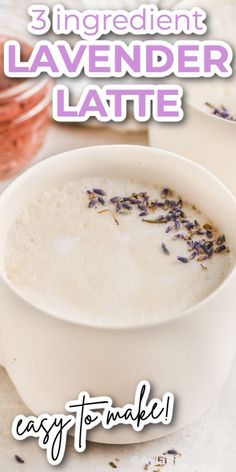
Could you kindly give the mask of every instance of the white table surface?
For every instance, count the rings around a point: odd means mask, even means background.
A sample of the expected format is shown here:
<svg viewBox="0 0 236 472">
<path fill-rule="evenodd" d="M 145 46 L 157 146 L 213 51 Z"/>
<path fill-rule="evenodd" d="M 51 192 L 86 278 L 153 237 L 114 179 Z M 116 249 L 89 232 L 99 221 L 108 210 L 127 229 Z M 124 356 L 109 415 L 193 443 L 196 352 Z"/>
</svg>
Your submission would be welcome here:
<svg viewBox="0 0 236 472">
<path fill-rule="evenodd" d="M 108 446 L 89 443 L 86 452 L 80 455 L 73 451 L 73 439 L 69 438 L 66 458 L 58 470 L 68 472 L 108 472 L 113 470 L 108 462 L 119 459 L 117 472 L 136 472 L 143 471 L 145 462 L 166 451 L 173 448 L 181 452 L 182 456 L 173 466 L 170 462 L 166 467 L 160 468 L 161 472 L 236 472 L 236 361 L 230 375 L 224 387 L 207 413 L 191 425 L 174 434 L 162 439 L 142 444 L 126 446 Z M 18 442 L 13 439 L 10 432 L 12 419 L 18 414 L 25 414 L 29 413 L 19 397 L 4 369 L 0 368 L 0 472 L 46 472 L 53 469 L 47 464 L 44 451 L 39 449 L 35 440 Z M 113 143 L 147 144 L 147 135 L 143 133 L 123 134 L 107 129 L 91 129 L 83 127 L 59 125 L 51 125 L 44 147 L 36 157 L 33 162 L 60 152 L 82 146 Z M 18 464 L 13 456 L 17 454 L 24 460 L 23 464 Z M 7 182 L 0 183 L 0 190 L 4 188 Z M 155 471 L 154 466 L 150 471 Z"/>
</svg>

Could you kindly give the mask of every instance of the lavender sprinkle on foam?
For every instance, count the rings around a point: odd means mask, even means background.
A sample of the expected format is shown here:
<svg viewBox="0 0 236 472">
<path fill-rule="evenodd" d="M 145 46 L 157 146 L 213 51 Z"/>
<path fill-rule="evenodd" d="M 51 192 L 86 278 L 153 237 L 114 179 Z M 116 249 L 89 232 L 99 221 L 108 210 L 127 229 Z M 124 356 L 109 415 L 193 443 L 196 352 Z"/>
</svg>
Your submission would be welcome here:
<svg viewBox="0 0 236 472">
<path fill-rule="evenodd" d="M 177 259 L 179 262 L 184 263 L 184 264 L 189 263 L 189 259 L 185 257 L 179 256 L 178 255 Z"/>
<path fill-rule="evenodd" d="M 163 242 L 162 241 L 161 247 L 165 255 L 170 255 L 170 253 L 165 243 Z"/>
<path fill-rule="evenodd" d="M 115 206 L 98 212 L 99 213 L 110 211 L 117 224 L 119 224 L 114 215 L 115 213 L 124 214 L 130 214 L 135 211 L 139 211 L 138 216 L 142 218 L 142 221 L 153 225 L 158 224 L 164 225 L 170 222 L 174 223 L 165 228 L 165 235 L 174 230 L 180 231 L 174 235 L 173 240 L 180 240 L 185 241 L 189 253 L 191 253 L 189 257 L 178 256 L 177 259 L 180 263 L 186 264 L 195 259 L 199 262 L 212 258 L 214 254 L 229 252 L 224 234 L 217 235 L 215 230 L 210 223 L 206 223 L 202 226 L 197 220 L 191 221 L 188 219 L 186 214 L 183 210 L 183 201 L 179 196 L 177 200 L 170 199 L 172 192 L 169 188 L 164 188 L 161 192 L 162 202 L 159 198 L 151 199 L 147 192 L 132 193 L 130 196 L 115 196 L 109 199 L 110 204 Z M 99 202 L 103 207 L 106 202 L 103 197 L 108 194 L 102 189 L 98 188 L 91 190 L 87 190 L 88 198 L 88 208 L 96 208 Z M 164 241 L 160 244 L 164 254 L 169 255 L 170 251 Z M 156 218 L 145 218 L 148 216 L 152 216 L 152 214 L 157 214 Z M 158 215 L 158 214 L 161 208 L 164 214 Z M 196 236 L 202 236 L 202 239 L 196 239 Z M 223 112 L 227 114 L 227 111 L 222 107 Z M 198 210 L 193 204 L 192 209 Z"/>
<path fill-rule="evenodd" d="M 106 196 L 106 192 L 104 190 L 96 188 L 94 188 L 93 191 L 95 194 L 102 196 Z"/>
</svg>

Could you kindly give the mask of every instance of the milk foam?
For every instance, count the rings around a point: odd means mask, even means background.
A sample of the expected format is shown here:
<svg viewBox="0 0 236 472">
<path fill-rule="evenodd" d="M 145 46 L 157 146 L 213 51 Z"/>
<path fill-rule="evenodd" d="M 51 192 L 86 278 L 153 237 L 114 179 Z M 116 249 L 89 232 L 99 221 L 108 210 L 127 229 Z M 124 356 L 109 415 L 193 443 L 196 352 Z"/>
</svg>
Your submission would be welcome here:
<svg viewBox="0 0 236 472">
<path fill-rule="evenodd" d="M 106 189 L 108 200 L 115 195 L 129 195 L 133 192 L 147 191 L 152 198 L 160 196 L 160 191 L 129 180 L 122 180 L 111 178 L 85 178 L 74 182 L 68 183 L 44 193 L 37 199 L 31 202 L 14 223 L 9 233 L 5 253 L 5 268 L 8 279 L 28 300 L 42 309 L 66 318 L 96 325 L 137 325 L 172 317 L 202 300 L 214 290 L 224 279 L 231 267 L 231 253 L 218 254 L 206 262 L 207 270 L 203 270 L 200 263 L 196 261 L 184 265 L 177 261 L 177 256 L 189 256 L 185 241 L 173 239 L 173 232 L 166 234 L 166 225 L 154 225 L 143 222 L 136 210 L 129 214 L 116 215 L 118 226 L 110 212 L 98 213 L 100 209 L 88 208 L 88 199 L 87 190 L 96 187 Z M 210 220 L 188 205 L 188 219 L 197 218 L 200 224 Z M 160 245 L 163 241 L 168 247 L 171 255 L 165 255 Z"/>
</svg>

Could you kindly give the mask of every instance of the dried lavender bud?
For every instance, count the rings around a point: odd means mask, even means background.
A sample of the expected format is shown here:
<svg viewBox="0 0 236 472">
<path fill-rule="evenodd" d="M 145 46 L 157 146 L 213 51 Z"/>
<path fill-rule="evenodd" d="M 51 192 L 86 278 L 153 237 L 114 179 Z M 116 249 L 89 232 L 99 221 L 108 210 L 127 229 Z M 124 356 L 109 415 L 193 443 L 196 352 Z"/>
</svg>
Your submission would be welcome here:
<svg viewBox="0 0 236 472">
<path fill-rule="evenodd" d="M 169 202 L 168 200 L 167 200 L 165 200 L 163 207 L 166 212 L 170 207 Z"/>
<path fill-rule="evenodd" d="M 170 253 L 167 247 L 164 242 L 162 242 L 161 247 L 165 255 L 169 255 Z"/>
<path fill-rule="evenodd" d="M 184 213 L 181 209 L 177 208 L 174 212 L 175 218 L 186 218 L 186 216 L 185 211 Z"/>
<path fill-rule="evenodd" d="M 168 233 L 171 231 L 172 231 L 173 227 L 171 226 L 169 226 L 167 227 L 165 232 Z"/>
<path fill-rule="evenodd" d="M 87 189 L 87 194 L 91 196 L 93 196 L 94 195 L 92 191 L 88 190 Z"/>
<path fill-rule="evenodd" d="M 138 215 L 141 217 L 147 216 L 148 214 L 148 212 L 147 211 L 143 211 Z"/>
<path fill-rule="evenodd" d="M 114 469 L 118 468 L 117 467 L 117 466 L 114 462 L 110 461 L 112 462 L 109 462 L 110 467 L 112 467 Z"/>
<path fill-rule="evenodd" d="M 143 211 L 146 210 L 146 205 L 140 204 L 139 203 L 138 208 Z"/>
<path fill-rule="evenodd" d="M 180 239 L 185 239 L 185 235 L 183 233 L 179 233 L 175 235 L 173 239 L 175 240 Z"/>
<path fill-rule="evenodd" d="M 187 264 L 185 263 L 189 263 L 189 259 L 185 257 L 178 256 L 177 259 L 179 262 Z"/>
<path fill-rule="evenodd" d="M 213 234 L 212 231 L 208 230 L 206 231 L 206 235 L 208 239 L 212 239 L 213 238 Z"/>
<path fill-rule="evenodd" d="M 202 249 L 200 241 L 195 241 L 193 247 L 197 252 L 199 255 L 202 251 Z"/>
<path fill-rule="evenodd" d="M 120 199 L 120 197 L 116 196 L 110 199 L 111 204 L 112 203 L 118 203 Z"/>
<path fill-rule="evenodd" d="M 147 203 L 149 202 L 149 196 L 146 195 L 143 199 L 144 202 Z"/>
<path fill-rule="evenodd" d="M 225 106 L 221 105 L 220 109 L 221 117 L 226 118 L 230 117 L 230 113 Z"/>
<path fill-rule="evenodd" d="M 203 256 L 199 256 L 197 259 L 198 262 L 201 262 L 206 260 L 209 259 L 208 255 L 201 255 Z"/>
<path fill-rule="evenodd" d="M 116 212 L 120 212 L 122 208 L 122 205 L 119 201 L 116 206 Z"/>
<path fill-rule="evenodd" d="M 123 197 L 121 201 L 124 202 L 130 202 L 130 197 Z"/>
<path fill-rule="evenodd" d="M 129 200 L 131 204 L 135 205 L 141 202 L 140 201 L 140 200 L 137 199 L 133 197 L 132 198 L 131 196 Z"/>
<path fill-rule="evenodd" d="M 214 251 L 216 254 L 219 253 L 220 253 L 226 250 L 227 248 L 225 244 L 221 245 L 220 245 L 216 247 Z"/>
<path fill-rule="evenodd" d="M 89 201 L 89 205 L 88 206 L 89 208 L 94 207 L 95 207 L 98 202 L 98 199 L 93 199 Z"/>
<path fill-rule="evenodd" d="M 212 248 L 214 244 L 213 241 L 208 241 L 207 240 L 206 245 L 208 248 Z"/>
<path fill-rule="evenodd" d="M 102 197 L 98 197 L 98 202 L 102 204 L 103 205 L 105 205 L 105 201 Z"/>
<path fill-rule="evenodd" d="M 190 250 L 194 250 L 195 251 L 199 254 L 203 252 L 204 252 L 202 245 L 203 244 L 199 241 L 193 241 L 191 240 L 187 242 L 187 243 L 190 248 Z"/>
<path fill-rule="evenodd" d="M 196 231 L 196 234 L 199 235 L 205 235 L 205 231 L 202 229 L 200 229 Z"/>
<path fill-rule="evenodd" d="M 208 248 L 208 256 L 211 257 L 212 256 L 214 251 L 213 248 Z"/>
<path fill-rule="evenodd" d="M 173 455 L 179 455 L 180 453 L 174 449 L 171 449 L 167 451 L 166 454 Z"/>
<path fill-rule="evenodd" d="M 106 192 L 104 190 L 96 188 L 94 188 L 93 191 L 95 194 L 102 196 L 106 196 Z"/>
<path fill-rule="evenodd" d="M 175 223 L 175 228 L 176 230 L 180 228 L 181 225 L 179 221 L 177 220 L 175 220 L 174 225 Z"/>
<path fill-rule="evenodd" d="M 25 462 L 19 455 L 15 454 L 14 457 L 17 463 L 22 464 Z"/>
<path fill-rule="evenodd" d="M 123 202 L 122 204 L 123 208 L 125 208 L 127 210 L 131 211 L 132 210 L 132 206 L 127 203 Z"/>
<path fill-rule="evenodd" d="M 189 230 L 193 229 L 195 226 L 194 224 L 188 221 L 187 221 L 183 223 L 185 227 Z"/>
<path fill-rule="evenodd" d="M 222 235 L 218 237 L 216 241 L 216 243 L 219 247 L 221 245 L 226 241 L 225 236 L 226 235 Z"/>
<path fill-rule="evenodd" d="M 205 243 L 201 243 L 201 248 L 203 251 L 207 256 L 211 256 L 212 254 L 212 248 L 209 248 Z"/>
<path fill-rule="evenodd" d="M 172 193 L 170 191 L 168 188 L 164 188 L 161 193 L 161 197 L 164 199 L 165 198 Z"/>
<path fill-rule="evenodd" d="M 195 250 L 190 256 L 190 260 L 192 260 L 196 258 L 197 254 L 197 253 Z"/>
<path fill-rule="evenodd" d="M 172 212 L 170 212 L 166 215 L 166 219 L 169 223 L 169 221 L 173 220 L 174 217 Z"/>
</svg>

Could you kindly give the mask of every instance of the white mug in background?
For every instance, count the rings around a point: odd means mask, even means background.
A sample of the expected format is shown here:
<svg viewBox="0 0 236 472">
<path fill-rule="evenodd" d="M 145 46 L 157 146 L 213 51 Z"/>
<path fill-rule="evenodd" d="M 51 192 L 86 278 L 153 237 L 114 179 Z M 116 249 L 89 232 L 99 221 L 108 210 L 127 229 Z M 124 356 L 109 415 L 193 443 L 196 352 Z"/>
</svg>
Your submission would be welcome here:
<svg viewBox="0 0 236 472">
<path fill-rule="evenodd" d="M 42 311 L 26 300 L 8 280 L 4 271 L 4 250 L 9 229 L 13 222 L 29 202 L 41 193 L 65 182 L 88 176 L 103 176 L 135 179 L 145 184 L 167 186 L 198 206 L 225 232 L 233 253 L 236 254 L 235 222 L 236 218 L 236 201 L 221 182 L 197 164 L 165 151 L 136 146 L 101 146 L 75 150 L 48 159 L 35 165 L 14 180 L 0 196 L 0 304 L 0 343 L 2 355 L 2 362 L 21 397 L 34 414 L 64 412 L 65 403 L 76 398 L 81 390 L 86 390 L 92 395 L 110 395 L 114 400 L 115 404 L 121 406 L 132 401 L 138 382 L 143 379 L 150 381 L 152 388 L 152 397 L 160 397 L 169 390 L 176 396 L 174 419 L 171 425 L 150 426 L 138 433 L 126 426 L 120 426 L 109 431 L 97 428 L 88 435 L 90 440 L 107 443 L 127 443 L 138 442 L 163 436 L 184 426 L 205 411 L 219 390 L 229 372 L 235 351 L 235 334 L 236 278 L 235 257 L 233 269 L 221 286 L 201 302 L 170 320 L 137 326 L 117 328 L 111 325 L 106 327 L 85 325 L 71 320 L 60 312 L 57 316 Z"/>
<path fill-rule="evenodd" d="M 157 123 L 151 122 L 149 125 L 149 145 L 155 147 L 165 149 L 179 154 L 188 158 L 203 166 L 220 179 L 236 197 L 236 122 L 220 118 L 212 114 L 199 109 L 187 101 L 185 104 L 185 116 L 182 122 L 176 123 Z"/>
</svg>

